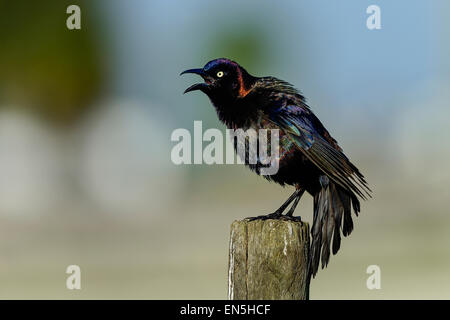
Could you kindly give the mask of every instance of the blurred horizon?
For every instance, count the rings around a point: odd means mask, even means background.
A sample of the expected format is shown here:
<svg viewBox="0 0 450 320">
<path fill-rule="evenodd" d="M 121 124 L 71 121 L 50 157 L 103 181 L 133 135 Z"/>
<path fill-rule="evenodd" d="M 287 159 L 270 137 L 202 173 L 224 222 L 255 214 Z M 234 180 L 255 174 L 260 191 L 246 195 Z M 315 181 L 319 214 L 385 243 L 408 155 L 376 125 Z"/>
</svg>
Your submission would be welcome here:
<svg viewBox="0 0 450 320">
<path fill-rule="evenodd" d="M 183 90 L 196 81 L 194 77 L 178 77 L 181 70 L 198 67 L 215 58 L 226 57 L 235 60 L 256 76 L 271 75 L 288 81 L 303 92 L 311 108 L 367 178 L 375 197 L 362 204 L 361 216 L 354 218 L 355 228 L 351 236 L 343 239 L 339 255 L 331 257 L 328 268 L 320 271 L 311 286 L 311 299 L 450 299 L 450 216 L 446 202 L 450 197 L 449 91 L 450 81 L 450 4 L 445 1 L 376 1 L 381 10 L 381 30 L 366 29 L 366 9 L 372 1 L 229 1 L 222 3 L 203 0 L 187 1 L 80 1 L 82 30 L 66 29 L 68 1 L 51 2 L 0 1 L 0 38 L 3 44 L 0 54 L 0 244 L 0 299 L 226 299 L 229 228 L 234 220 L 271 212 L 281 204 L 292 190 L 267 182 L 241 166 L 173 165 L 169 153 L 176 143 L 169 140 L 174 129 L 185 128 L 191 131 L 195 120 L 203 120 L 203 130 L 210 128 L 225 130 L 205 95 L 197 93 L 183 95 Z M 77 263 L 82 270 L 82 290 L 66 290 L 66 266 Z M 381 266 L 381 290 L 366 289 L 366 268 L 373 264 Z M 312 223 L 312 199 L 305 195 L 296 211 L 306 221 Z"/>
</svg>

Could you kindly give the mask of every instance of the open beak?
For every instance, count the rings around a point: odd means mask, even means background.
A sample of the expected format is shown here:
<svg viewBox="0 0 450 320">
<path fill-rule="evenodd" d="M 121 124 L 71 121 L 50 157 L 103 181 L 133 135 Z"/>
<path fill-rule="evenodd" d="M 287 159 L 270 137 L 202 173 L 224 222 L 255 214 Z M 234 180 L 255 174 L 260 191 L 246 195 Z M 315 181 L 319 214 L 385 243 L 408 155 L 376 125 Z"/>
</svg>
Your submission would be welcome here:
<svg viewBox="0 0 450 320">
<path fill-rule="evenodd" d="M 186 73 L 196 74 L 200 75 L 206 82 L 202 83 L 198 83 L 191 86 L 187 88 L 184 92 L 184 94 L 191 91 L 200 90 L 204 92 L 208 87 L 208 85 L 210 81 L 209 76 L 202 70 L 204 69 L 189 69 L 184 71 L 179 75 L 188 74 Z"/>
</svg>

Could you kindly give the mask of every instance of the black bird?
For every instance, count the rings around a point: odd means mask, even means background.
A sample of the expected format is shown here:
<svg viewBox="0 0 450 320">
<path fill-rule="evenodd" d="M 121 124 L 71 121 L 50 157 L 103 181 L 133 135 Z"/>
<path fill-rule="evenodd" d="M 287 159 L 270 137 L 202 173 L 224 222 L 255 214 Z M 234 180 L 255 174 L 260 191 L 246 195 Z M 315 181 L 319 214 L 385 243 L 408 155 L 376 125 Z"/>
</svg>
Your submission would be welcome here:
<svg viewBox="0 0 450 320">
<path fill-rule="evenodd" d="M 305 191 L 312 195 L 314 202 L 314 216 L 312 230 L 312 240 L 309 273 L 315 276 L 318 270 L 320 257 L 323 269 L 328 263 L 331 250 L 335 255 L 340 248 L 341 236 L 341 229 L 344 236 L 348 236 L 353 230 L 352 209 L 356 217 L 360 211 L 360 203 L 358 197 L 365 200 L 371 192 L 364 177 L 345 155 L 335 139 L 328 132 L 306 103 L 304 96 L 290 84 L 274 77 L 256 77 L 251 75 L 237 63 L 228 59 L 222 58 L 210 61 L 202 69 L 189 69 L 180 74 L 192 73 L 200 75 L 205 81 L 191 86 L 183 93 L 199 90 L 207 95 L 216 109 L 219 118 L 228 128 L 255 129 L 279 129 L 279 169 L 276 175 L 263 176 L 282 185 L 294 185 L 296 190 L 279 209 L 269 215 L 256 217 L 256 219 L 270 219 L 287 218 L 294 219 L 293 213 L 300 199 Z M 248 166 L 259 174 L 258 165 Z M 293 201 L 292 206 L 284 216 L 282 214 Z"/>
</svg>

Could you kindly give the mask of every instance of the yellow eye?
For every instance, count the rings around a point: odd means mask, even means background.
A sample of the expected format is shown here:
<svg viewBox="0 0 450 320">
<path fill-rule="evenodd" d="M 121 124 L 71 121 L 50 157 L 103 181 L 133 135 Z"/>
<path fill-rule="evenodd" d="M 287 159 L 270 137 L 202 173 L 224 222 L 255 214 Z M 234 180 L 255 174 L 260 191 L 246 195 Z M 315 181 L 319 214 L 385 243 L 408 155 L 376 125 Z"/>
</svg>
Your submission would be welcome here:
<svg viewBox="0 0 450 320">
<path fill-rule="evenodd" d="M 217 74 L 217 77 L 220 78 L 224 75 L 223 71 L 219 71 Z"/>
</svg>

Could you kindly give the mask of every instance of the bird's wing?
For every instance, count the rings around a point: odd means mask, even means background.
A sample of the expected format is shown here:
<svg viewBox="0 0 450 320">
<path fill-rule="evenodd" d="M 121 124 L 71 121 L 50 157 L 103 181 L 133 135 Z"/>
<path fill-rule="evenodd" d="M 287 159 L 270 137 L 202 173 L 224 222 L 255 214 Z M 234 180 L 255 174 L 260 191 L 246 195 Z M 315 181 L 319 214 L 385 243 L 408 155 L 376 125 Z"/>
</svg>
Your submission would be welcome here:
<svg viewBox="0 0 450 320">
<path fill-rule="evenodd" d="M 291 105 L 277 109 L 269 114 L 269 119 L 280 127 L 296 145 L 301 152 L 333 181 L 348 191 L 353 191 L 363 199 L 370 197 L 370 190 L 364 177 L 342 152 L 339 147 L 335 146 L 321 134 L 313 123 L 314 119 L 310 110 L 295 105 Z"/>
</svg>

